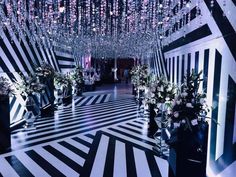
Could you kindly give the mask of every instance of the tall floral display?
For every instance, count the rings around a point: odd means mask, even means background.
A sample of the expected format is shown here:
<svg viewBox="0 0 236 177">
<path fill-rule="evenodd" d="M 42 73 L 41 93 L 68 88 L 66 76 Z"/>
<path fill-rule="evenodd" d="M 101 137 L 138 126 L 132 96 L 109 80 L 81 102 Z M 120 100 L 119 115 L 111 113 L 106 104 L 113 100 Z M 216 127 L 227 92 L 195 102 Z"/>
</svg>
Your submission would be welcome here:
<svg viewBox="0 0 236 177">
<path fill-rule="evenodd" d="M 190 176 L 194 175 L 195 176 L 201 177 L 206 175 L 206 162 L 207 146 L 208 124 L 206 120 L 206 116 L 208 111 L 210 111 L 207 105 L 205 100 L 206 94 L 198 92 L 200 82 L 202 82 L 202 79 L 200 79 L 201 72 L 198 74 L 193 71 L 190 75 L 185 77 L 185 80 L 180 93 L 176 96 L 171 105 L 172 105 L 167 113 L 167 117 L 165 123 L 169 125 L 169 132 L 170 137 L 165 141 L 170 147 L 170 167 L 171 171 L 177 176 L 183 176 L 185 175 Z"/>
<path fill-rule="evenodd" d="M 51 112 L 54 107 L 54 99 L 55 101 L 54 90 L 55 88 L 54 83 L 55 71 L 53 67 L 50 64 L 43 62 L 40 67 L 37 67 L 35 72 L 37 77 L 39 78 L 40 83 L 45 84 L 47 87 L 49 102 L 50 105 L 46 107 L 51 108 Z"/>
<path fill-rule="evenodd" d="M 1 112 L 0 121 L 0 152 L 3 152 L 10 148 L 11 144 L 10 131 L 10 110 L 9 101 L 9 97 L 14 91 L 12 87 L 12 86 L 7 78 L 1 76 L 0 79 L 0 114 Z"/>
<path fill-rule="evenodd" d="M 25 128 L 35 128 L 33 123 L 40 113 L 40 109 L 39 96 L 40 94 L 45 92 L 45 85 L 40 83 L 35 75 L 24 76 L 21 72 L 20 74 L 20 78 L 21 77 L 20 81 L 15 81 L 15 86 L 18 94 L 22 95 L 25 99 L 25 105 L 28 112 L 28 115 L 24 118 L 26 118 L 26 121 Z"/>
<path fill-rule="evenodd" d="M 136 97 L 139 103 L 139 107 L 140 107 L 144 98 L 144 93 L 146 88 L 147 88 L 149 81 L 150 78 L 148 77 L 150 76 L 148 70 L 148 66 L 146 65 L 137 65 L 139 66 L 134 66 L 130 72 L 131 77 L 131 81 L 133 85 L 133 89 Z"/>
<path fill-rule="evenodd" d="M 71 79 L 73 80 L 76 92 L 77 97 L 78 96 L 81 96 L 83 91 L 84 84 L 83 73 L 83 68 L 82 68 L 79 66 L 77 66 L 73 72 L 71 74 Z"/>
<path fill-rule="evenodd" d="M 71 102 L 72 100 L 72 87 L 73 83 L 71 77 L 71 75 L 69 74 L 65 74 L 57 73 L 55 77 L 55 83 L 57 86 L 58 87 L 62 90 L 62 99 L 63 103 L 65 103 L 66 104 Z"/>
</svg>

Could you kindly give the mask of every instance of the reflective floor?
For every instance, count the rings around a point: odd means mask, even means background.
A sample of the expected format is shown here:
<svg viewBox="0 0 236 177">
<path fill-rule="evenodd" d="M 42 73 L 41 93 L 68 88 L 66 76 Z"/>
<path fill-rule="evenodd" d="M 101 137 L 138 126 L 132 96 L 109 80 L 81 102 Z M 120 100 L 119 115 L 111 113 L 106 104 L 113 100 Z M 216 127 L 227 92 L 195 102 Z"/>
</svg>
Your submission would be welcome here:
<svg viewBox="0 0 236 177">
<path fill-rule="evenodd" d="M 131 94 L 131 86 L 127 84 L 118 84 L 114 85 L 106 85 L 96 88 L 96 92 L 84 92 L 82 97 L 74 97 L 72 104 L 65 106 L 60 106 L 52 117 L 39 118 L 35 123 L 36 129 L 29 130 L 21 129 L 12 132 L 12 150 L 11 152 L 0 155 L 0 175 L 12 177 L 17 176 L 74 176 L 109 177 L 114 176 L 121 177 L 125 176 L 132 177 L 138 176 L 143 177 L 147 177 L 151 176 L 156 177 L 162 176 L 164 177 L 168 176 L 168 165 L 167 161 L 156 156 L 152 149 L 156 142 L 153 138 L 147 136 L 148 128 L 148 120 L 142 116 L 136 105 L 135 100 Z"/>
</svg>

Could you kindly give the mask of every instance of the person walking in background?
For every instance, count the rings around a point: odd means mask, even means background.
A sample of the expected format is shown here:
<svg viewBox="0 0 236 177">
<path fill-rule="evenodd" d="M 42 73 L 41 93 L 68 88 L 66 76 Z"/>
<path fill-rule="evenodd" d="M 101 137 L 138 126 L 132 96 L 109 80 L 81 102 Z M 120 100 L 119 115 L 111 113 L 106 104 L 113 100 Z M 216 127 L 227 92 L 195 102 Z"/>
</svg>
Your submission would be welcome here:
<svg viewBox="0 0 236 177">
<path fill-rule="evenodd" d="M 124 71 L 124 75 L 126 84 L 128 84 L 129 76 L 129 70 L 126 68 Z"/>
</svg>

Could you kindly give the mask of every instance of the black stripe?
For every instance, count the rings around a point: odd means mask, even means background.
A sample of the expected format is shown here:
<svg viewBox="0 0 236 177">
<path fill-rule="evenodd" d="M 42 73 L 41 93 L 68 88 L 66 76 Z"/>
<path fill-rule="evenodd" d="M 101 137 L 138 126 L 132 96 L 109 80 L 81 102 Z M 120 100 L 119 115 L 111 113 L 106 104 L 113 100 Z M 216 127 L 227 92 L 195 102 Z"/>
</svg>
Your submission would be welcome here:
<svg viewBox="0 0 236 177">
<path fill-rule="evenodd" d="M 181 85 L 184 81 L 185 69 L 185 55 L 182 55 L 182 62 L 181 75 Z"/>
<path fill-rule="evenodd" d="M 95 138 L 95 136 L 91 134 L 86 134 L 85 136 L 90 138 L 93 139 Z"/>
<path fill-rule="evenodd" d="M 106 93 L 101 100 L 100 103 L 103 103 L 107 95 Z"/>
<path fill-rule="evenodd" d="M 125 145 L 126 153 L 126 158 L 127 172 L 127 176 L 130 177 L 136 177 L 137 175 L 135 164 L 135 162 L 133 148 L 130 143 L 126 143 Z"/>
<path fill-rule="evenodd" d="M 90 143 L 84 140 L 77 137 L 72 138 L 73 140 L 78 142 L 88 147 L 92 146 L 91 145 Z"/>
<path fill-rule="evenodd" d="M 179 81 L 179 56 L 177 56 L 177 71 L 176 75 L 177 77 L 177 81 L 176 81 L 178 85 Z"/>
<path fill-rule="evenodd" d="M 15 104 L 16 100 L 16 97 L 14 95 L 13 97 L 10 104 L 10 111 L 12 109 L 14 104 Z"/>
<path fill-rule="evenodd" d="M 158 61 L 159 61 L 159 56 L 158 58 L 157 52 L 155 52 L 156 58 L 156 63 L 158 68 L 158 72 L 161 76 L 161 70 L 160 65 Z"/>
<path fill-rule="evenodd" d="M 76 101 L 75 105 L 78 105 L 81 101 L 82 103 L 82 99 L 83 100 L 87 97 L 83 97 L 78 101 Z"/>
<path fill-rule="evenodd" d="M 191 53 L 188 53 L 187 64 L 187 76 L 189 76 L 192 68 L 191 67 Z"/>
<path fill-rule="evenodd" d="M 207 87 L 208 73 L 209 57 L 209 49 L 206 49 L 204 52 L 204 59 L 203 74 L 203 79 L 204 77 L 203 85 L 203 89 L 206 93 L 207 90 Z"/>
<path fill-rule="evenodd" d="M 174 74 L 175 70 L 175 57 L 173 57 L 172 60 L 172 81 L 174 84 L 174 80 L 175 72 Z"/>
<path fill-rule="evenodd" d="M 74 170 L 74 171 L 79 172 L 82 170 L 82 167 L 77 163 L 63 154 L 63 153 L 59 151 L 53 147 L 49 145 L 42 147 L 46 150 L 61 161 L 67 165 Z"/>
<path fill-rule="evenodd" d="M 53 56 L 53 58 L 55 61 L 57 65 L 59 70 L 57 71 L 60 72 L 61 72 L 61 69 L 60 69 L 58 60 L 55 55 L 53 48 L 50 48 L 51 56 Z"/>
<path fill-rule="evenodd" d="M 182 37 L 174 41 L 167 46 L 166 45 L 163 49 L 163 52 L 167 52 L 174 49 L 182 46 L 193 42 L 208 36 L 212 34 L 212 33 L 208 25 L 206 24 L 202 26 L 189 33 L 184 37 Z"/>
<path fill-rule="evenodd" d="M 155 146 L 155 143 L 151 142 L 147 140 L 145 140 L 141 138 L 134 136 L 125 132 L 118 130 L 114 128 L 108 128 L 108 129 L 118 133 L 122 134 L 126 136 L 137 140 L 150 145 Z"/>
<path fill-rule="evenodd" d="M 232 0 L 232 1 L 236 7 L 236 0 Z"/>
<path fill-rule="evenodd" d="M 126 130 L 128 130 L 141 135 L 145 135 L 146 134 L 141 131 L 138 131 L 128 127 L 122 125 L 118 125 L 118 127 L 120 127 Z"/>
<path fill-rule="evenodd" d="M 144 123 L 134 120 L 136 121 L 133 121 L 139 124 L 143 125 Z"/>
<path fill-rule="evenodd" d="M 56 64 L 53 57 L 52 56 L 50 49 L 49 47 L 47 50 L 50 56 L 49 57 L 51 58 L 55 71 L 57 69 Z"/>
<path fill-rule="evenodd" d="M 51 66 L 52 66 L 54 65 L 50 62 L 49 57 L 47 53 L 44 45 L 43 44 L 41 48 L 45 55 L 46 59 Z"/>
<path fill-rule="evenodd" d="M 75 125 L 75 123 L 79 126 L 72 128 L 70 128 L 72 124 L 67 125 L 63 125 L 65 123 L 61 123 L 62 125 L 63 126 L 58 127 L 57 131 L 55 131 L 55 127 L 54 126 L 45 130 L 37 131 L 37 133 L 38 134 L 42 132 L 47 132 L 49 133 L 43 134 L 45 135 L 40 135 L 38 136 L 25 138 L 27 141 L 40 138 L 53 135 L 58 134 L 59 129 L 61 133 L 62 133 L 66 132 L 83 128 L 87 126 L 94 125 L 94 121 L 97 121 L 96 124 L 104 123 L 110 121 L 111 121 L 111 119 L 107 120 L 106 118 L 112 117 L 109 115 L 105 115 L 107 116 L 102 116 L 104 117 L 90 119 L 90 124 L 83 124 L 88 122 L 88 119 L 86 119 L 83 121 L 77 120 L 72 122 L 74 122 L 73 124 Z M 120 115 L 115 119 L 123 118 L 123 116 L 122 114 L 121 116 L 119 112 L 114 115 L 115 116 Z M 133 112 L 129 113 L 129 111 L 128 109 L 126 113 L 128 113 L 130 114 L 126 114 L 126 116 L 130 116 L 135 114 Z M 35 132 L 29 132 L 28 135 L 35 134 L 36 134 Z M 68 128 L 64 130 L 61 130 L 63 128 Z M 49 132 L 47 131 L 52 131 L 54 132 Z M 76 115 L 75 116 L 76 118 Z"/>
<path fill-rule="evenodd" d="M 90 96 L 84 103 L 79 106 L 83 106 L 87 104 L 93 97 L 94 96 Z"/>
<path fill-rule="evenodd" d="M 62 56 L 64 57 L 56 55 L 56 59 L 58 60 L 69 61 L 74 62 L 74 58 L 70 58 L 66 57 Z"/>
<path fill-rule="evenodd" d="M 171 58 L 169 58 L 169 70 L 168 73 L 169 71 L 168 77 L 170 82 L 170 76 L 171 78 L 170 74 L 171 76 Z"/>
<path fill-rule="evenodd" d="M 198 73 L 199 71 L 199 51 L 195 52 L 195 73 Z"/>
<path fill-rule="evenodd" d="M 90 149 L 84 165 L 83 168 L 83 170 L 80 175 L 84 177 L 89 177 L 91 172 L 92 167 L 95 159 L 99 144 L 99 143 L 101 140 L 101 133 L 97 133 L 95 138 L 94 139 L 93 143 Z"/>
<path fill-rule="evenodd" d="M 211 5 L 211 1 L 207 0 L 204 0 L 207 6 L 210 11 L 212 10 L 212 15 L 215 21 L 221 32 L 223 37 L 227 44 L 231 52 L 234 57 L 234 58 L 236 62 L 236 47 L 235 43 L 236 39 L 236 34 L 234 29 L 227 17 L 222 15 L 223 13 L 223 11 L 220 6 L 216 0 L 214 0 L 214 4 L 213 11 Z"/>
<path fill-rule="evenodd" d="M 67 69 L 75 68 L 75 65 L 74 64 L 70 65 L 63 65 L 59 64 L 59 67 L 62 69 L 66 69 L 69 68 Z"/>
<path fill-rule="evenodd" d="M 16 156 L 12 155 L 12 156 L 5 157 L 5 158 L 14 169 L 20 177 L 21 176 L 33 177 L 33 175 L 20 161 Z"/>
<path fill-rule="evenodd" d="M 212 119 L 213 119 L 218 122 L 219 101 L 219 99 L 220 83 L 221 69 L 222 57 L 220 53 L 216 50 L 215 57 L 215 63 L 214 74 L 213 91 L 213 96 L 212 105 L 214 105 L 214 109 L 212 111 Z M 213 164 L 214 164 L 215 160 L 216 146 L 216 140 L 218 125 L 212 120 L 211 126 L 211 130 L 210 147 L 210 163 Z"/>
<path fill-rule="evenodd" d="M 66 135 L 61 135 L 57 137 L 49 138 L 45 140 L 40 140 L 36 142 L 27 144 L 25 145 L 23 145 L 17 148 L 15 148 L 15 150 L 24 148 L 25 147 L 33 146 L 38 144 L 42 144 L 43 143 L 48 142 L 59 139 L 69 137 L 67 136 L 72 136 L 82 133 L 90 131 L 101 128 L 112 125 L 126 121 L 131 120 L 136 118 L 136 115 L 132 116 L 134 117 L 124 119 L 122 120 L 118 120 L 113 122 L 102 124 L 104 125 L 93 126 L 95 127 L 85 129 L 83 130 L 79 130 L 75 132 L 71 133 L 67 133 Z M 78 128 L 76 129 L 81 129 L 79 128 Z M 56 132 L 55 134 L 57 134 Z"/>
<path fill-rule="evenodd" d="M 69 112 L 64 114 L 59 114 L 60 121 L 61 121 L 70 122 L 72 117 L 73 119 L 74 118 L 79 116 L 83 116 L 84 117 L 78 119 L 80 120 L 84 120 L 90 118 L 92 117 L 90 116 L 99 116 L 104 115 L 104 110 L 110 111 L 108 112 L 111 114 L 115 113 L 117 112 L 117 108 L 112 107 L 108 107 L 104 109 L 95 110 L 95 111 L 92 109 L 84 109 L 82 108 L 77 110 L 73 112 Z M 46 118 L 36 120 L 38 126 L 39 125 L 46 124 L 43 122 L 47 119 L 52 119 L 47 121 L 47 124 L 55 122 L 54 117 L 52 117 L 54 116 Z M 130 110 L 130 108 L 132 108 L 136 105 L 124 105 L 119 107 L 120 109 L 124 109 L 121 111 L 124 111 L 125 109 Z M 44 126 L 43 126 L 40 128 L 48 127 L 48 125 Z M 60 122 L 56 125 L 62 124 Z M 76 121 L 78 120 L 73 120 Z M 118 104 L 117 106 L 119 106 Z M 70 115 L 71 117 L 69 117 Z M 66 121 L 64 120 L 68 120 Z"/>
<path fill-rule="evenodd" d="M 97 95 L 97 96 L 93 101 L 91 104 L 95 104 L 98 99 L 99 99 L 100 95 Z"/>
<path fill-rule="evenodd" d="M 42 157 L 36 152 L 34 150 L 30 150 L 25 153 L 33 160 L 43 169 L 50 175 L 53 176 L 66 176 L 63 174 L 55 168 L 55 167 Z M 24 176 L 26 176 L 25 174 Z"/>
<path fill-rule="evenodd" d="M 22 106 L 21 104 L 18 104 L 17 108 L 12 119 L 13 122 L 17 117 L 19 117 L 19 115 L 18 115 L 20 110 Z"/>
<path fill-rule="evenodd" d="M 160 56 L 162 55 L 160 52 L 160 50 L 158 50 L 159 56 L 158 58 L 160 63 L 161 68 L 161 72 L 164 76 L 164 70 L 161 58 Z M 163 58 L 164 60 L 164 57 Z"/>
<path fill-rule="evenodd" d="M 154 156 L 151 152 L 150 154 L 150 151 L 147 151 L 145 152 L 149 168 L 150 168 L 150 170 L 152 177 L 162 177 L 159 169 Z"/>
<path fill-rule="evenodd" d="M 130 123 L 125 123 L 128 125 L 138 128 L 143 129 L 143 128 L 144 127 L 140 126 Z"/>
<path fill-rule="evenodd" d="M 113 176 L 114 164 L 115 148 L 115 139 L 113 138 L 109 138 L 108 148 L 107 151 L 105 164 L 103 177 L 104 176 L 105 177 L 111 176 L 109 177 Z"/>
<path fill-rule="evenodd" d="M 38 43 L 35 43 L 35 46 L 40 56 L 42 61 L 44 61 L 44 59 L 39 46 Z"/>
<path fill-rule="evenodd" d="M 83 151 L 72 145 L 64 141 L 60 141 L 62 142 L 57 143 L 63 146 L 76 154 L 85 159 L 86 159 L 87 155 L 87 154 L 83 152 Z"/>
</svg>

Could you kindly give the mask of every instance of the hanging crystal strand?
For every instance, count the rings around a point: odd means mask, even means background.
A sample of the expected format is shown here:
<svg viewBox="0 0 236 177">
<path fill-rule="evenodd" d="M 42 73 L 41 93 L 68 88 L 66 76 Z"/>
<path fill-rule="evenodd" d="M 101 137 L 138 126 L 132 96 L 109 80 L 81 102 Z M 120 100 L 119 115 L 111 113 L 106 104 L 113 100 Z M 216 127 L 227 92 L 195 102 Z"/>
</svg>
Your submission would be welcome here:
<svg viewBox="0 0 236 177">
<path fill-rule="evenodd" d="M 222 14 L 225 18 L 226 14 L 226 0 L 223 0 L 223 14 Z"/>
<path fill-rule="evenodd" d="M 211 10 L 211 14 L 212 16 L 214 5 L 214 0 L 211 0 L 210 3 Z"/>
</svg>

